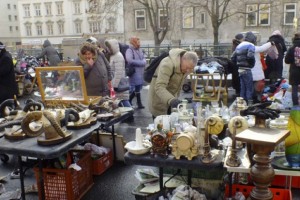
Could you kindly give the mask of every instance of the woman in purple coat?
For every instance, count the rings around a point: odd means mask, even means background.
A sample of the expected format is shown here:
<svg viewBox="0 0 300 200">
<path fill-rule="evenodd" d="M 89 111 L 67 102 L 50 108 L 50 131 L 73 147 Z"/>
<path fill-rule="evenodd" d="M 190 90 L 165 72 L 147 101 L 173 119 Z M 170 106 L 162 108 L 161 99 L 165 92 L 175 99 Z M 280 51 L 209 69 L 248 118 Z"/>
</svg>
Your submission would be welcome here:
<svg viewBox="0 0 300 200">
<path fill-rule="evenodd" d="M 129 100 L 132 106 L 132 101 L 135 96 L 137 99 L 137 104 L 139 109 L 143 109 L 144 107 L 142 104 L 140 92 L 143 86 L 144 81 L 143 77 L 144 69 L 146 65 L 146 60 L 143 52 L 140 48 L 140 40 L 139 38 L 134 36 L 130 38 L 130 47 L 127 49 L 126 54 L 126 59 L 130 67 L 134 67 L 135 69 L 135 73 L 131 76 L 129 77 L 130 87 L 130 96 Z"/>
</svg>

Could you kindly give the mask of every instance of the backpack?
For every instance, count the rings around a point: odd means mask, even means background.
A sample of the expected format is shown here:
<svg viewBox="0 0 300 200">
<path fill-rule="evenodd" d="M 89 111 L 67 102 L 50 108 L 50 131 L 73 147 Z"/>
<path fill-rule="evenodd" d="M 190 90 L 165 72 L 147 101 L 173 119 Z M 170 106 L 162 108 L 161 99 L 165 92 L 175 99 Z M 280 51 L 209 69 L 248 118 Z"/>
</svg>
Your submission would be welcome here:
<svg viewBox="0 0 300 200">
<path fill-rule="evenodd" d="M 128 62 L 126 60 L 126 52 L 129 47 L 130 46 L 124 43 L 119 43 L 119 47 L 120 51 L 123 56 L 125 60 L 125 68 L 128 64 Z"/>
<path fill-rule="evenodd" d="M 300 67 L 300 47 L 295 47 L 294 52 L 294 57 L 295 65 L 298 67 Z"/>
<path fill-rule="evenodd" d="M 131 77 L 135 72 L 135 68 L 133 67 L 131 67 L 128 65 L 128 61 L 126 59 L 126 52 L 128 48 L 129 50 L 129 45 L 128 45 L 124 43 L 119 43 L 119 47 L 120 51 L 124 58 L 125 62 L 125 70 L 126 76 Z M 133 55 L 134 57 L 134 54 Z"/>
<path fill-rule="evenodd" d="M 273 45 L 267 50 L 267 54 L 271 59 L 276 60 L 278 57 L 278 53 L 279 55 L 277 47 L 275 46 L 277 45 Z"/>
<path fill-rule="evenodd" d="M 147 68 L 145 68 L 144 73 L 144 81 L 148 82 L 149 83 L 150 83 L 156 70 L 160 63 L 162 59 L 166 58 L 165 57 L 169 56 L 169 52 L 164 52 L 162 53 L 158 56 L 152 60 Z"/>
</svg>

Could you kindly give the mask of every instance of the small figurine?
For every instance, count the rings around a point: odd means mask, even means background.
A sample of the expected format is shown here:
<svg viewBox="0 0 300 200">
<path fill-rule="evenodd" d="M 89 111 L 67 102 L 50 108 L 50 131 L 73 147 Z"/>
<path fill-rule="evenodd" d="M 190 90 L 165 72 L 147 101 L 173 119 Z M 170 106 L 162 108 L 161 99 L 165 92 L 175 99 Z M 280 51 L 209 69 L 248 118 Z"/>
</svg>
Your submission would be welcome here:
<svg viewBox="0 0 300 200">
<path fill-rule="evenodd" d="M 149 133 L 151 136 L 151 144 L 152 142 L 151 154 L 153 157 L 156 153 L 157 154 L 165 156 L 168 156 L 169 145 L 171 141 L 173 134 L 172 132 L 164 129 L 162 124 L 158 124 L 157 127 L 157 129 L 150 132 Z"/>
</svg>

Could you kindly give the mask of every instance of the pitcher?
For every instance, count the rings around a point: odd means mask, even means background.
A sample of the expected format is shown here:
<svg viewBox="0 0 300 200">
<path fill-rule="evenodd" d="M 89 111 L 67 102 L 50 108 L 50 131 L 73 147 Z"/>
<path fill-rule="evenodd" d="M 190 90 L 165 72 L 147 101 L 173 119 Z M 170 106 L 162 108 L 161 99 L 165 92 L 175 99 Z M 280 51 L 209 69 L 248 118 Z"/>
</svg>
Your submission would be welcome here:
<svg viewBox="0 0 300 200">
<path fill-rule="evenodd" d="M 177 109 L 180 116 L 187 115 L 188 114 L 187 105 L 188 102 L 185 98 L 179 105 L 178 103 Z"/>
</svg>

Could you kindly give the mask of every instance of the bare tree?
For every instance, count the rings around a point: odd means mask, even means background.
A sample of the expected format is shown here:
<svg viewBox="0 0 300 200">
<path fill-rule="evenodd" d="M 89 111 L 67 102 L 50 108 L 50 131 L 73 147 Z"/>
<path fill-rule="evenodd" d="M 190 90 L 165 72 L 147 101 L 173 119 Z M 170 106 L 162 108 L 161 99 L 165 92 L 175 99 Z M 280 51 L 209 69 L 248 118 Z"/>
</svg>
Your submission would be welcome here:
<svg viewBox="0 0 300 200">
<path fill-rule="evenodd" d="M 92 26 L 90 31 L 92 32 L 90 33 L 96 33 L 100 34 L 101 32 L 105 32 L 108 30 L 101 30 L 102 27 L 107 27 L 102 23 L 109 21 L 116 13 L 118 9 L 122 4 L 122 0 L 111 0 L 107 1 L 97 0 L 87 0 L 87 7 L 85 11 L 88 15 L 89 22 Z"/>
<path fill-rule="evenodd" d="M 159 47 L 166 35 L 170 28 L 170 24 L 169 21 L 170 17 L 169 10 L 170 0 L 134 0 L 137 2 L 141 4 L 145 7 L 149 21 L 154 37 L 154 43 L 156 47 Z"/>
</svg>

